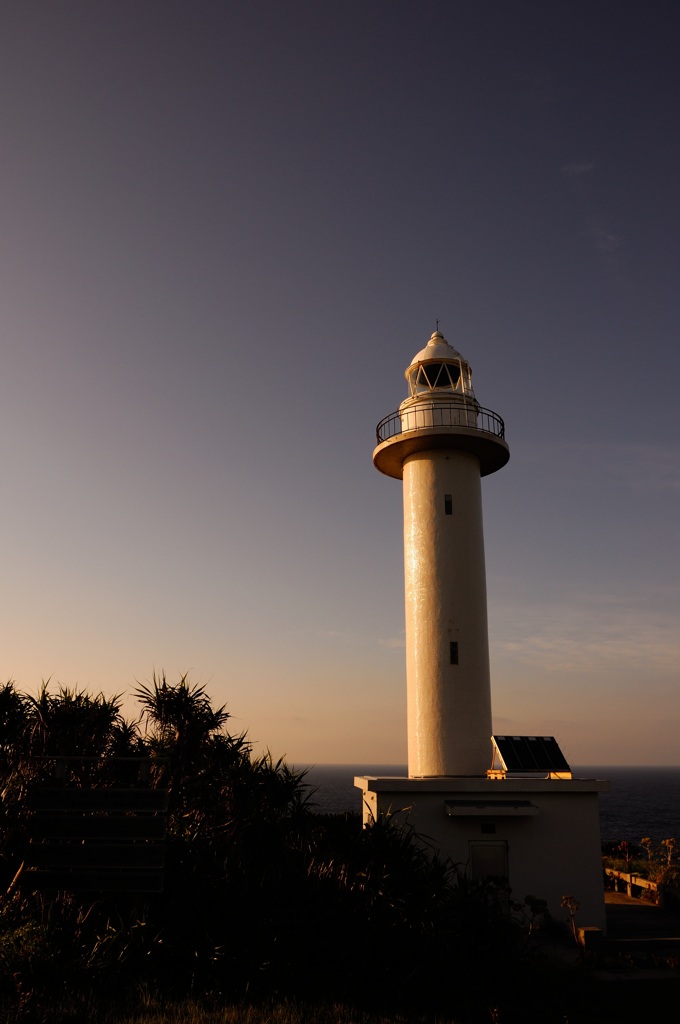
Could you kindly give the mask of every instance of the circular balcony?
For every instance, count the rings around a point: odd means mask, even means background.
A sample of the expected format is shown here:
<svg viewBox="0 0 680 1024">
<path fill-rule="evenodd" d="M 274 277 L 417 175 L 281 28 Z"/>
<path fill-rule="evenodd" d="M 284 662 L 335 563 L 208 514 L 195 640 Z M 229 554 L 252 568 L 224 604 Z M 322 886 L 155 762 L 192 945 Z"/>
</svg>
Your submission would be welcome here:
<svg viewBox="0 0 680 1024">
<path fill-rule="evenodd" d="M 382 472 L 397 479 L 402 479 L 404 459 L 417 452 L 442 449 L 456 449 L 469 452 L 479 458 L 481 476 L 488 475 L 503 467 L 509 461 L 509 450 L 505 437 L 505 429 L 503 419 L 492 411 L 468 401 L 448 401 L 434 400 L 403 404 L 400 408 L 382 419 L 376 429 L 377 446 L 373 454 L 374 465 Z"/>
</svg>

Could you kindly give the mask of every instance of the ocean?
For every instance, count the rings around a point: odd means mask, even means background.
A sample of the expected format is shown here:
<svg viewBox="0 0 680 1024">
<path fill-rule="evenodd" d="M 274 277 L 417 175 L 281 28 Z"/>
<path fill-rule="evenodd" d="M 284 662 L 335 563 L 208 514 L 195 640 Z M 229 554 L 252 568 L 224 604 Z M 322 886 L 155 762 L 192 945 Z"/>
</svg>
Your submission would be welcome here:
<svg viewBox="0 0 680 1024">
<path fill-rule="evenodd" d="M 627 839 L 638 844 L 643 836 L 648 836 L 655 841 L 672 837 L 680 839 L 680 766 L 668 767 L 584 766 L 572 769 L 574 777 L 610 780 L 611 791 L 600 795 L 601 836 L 603 841 Z M 402 776 L 406 774 L 406 765 L 345 765 L 318 765 L 309 768 L 306 781 L 314 791 L 311 797 L 315 811 L 322 813 L 343 813 L 347 811 L 361 812 L 361 792 L 353 787 L 354 775 Z"/>
</svg>

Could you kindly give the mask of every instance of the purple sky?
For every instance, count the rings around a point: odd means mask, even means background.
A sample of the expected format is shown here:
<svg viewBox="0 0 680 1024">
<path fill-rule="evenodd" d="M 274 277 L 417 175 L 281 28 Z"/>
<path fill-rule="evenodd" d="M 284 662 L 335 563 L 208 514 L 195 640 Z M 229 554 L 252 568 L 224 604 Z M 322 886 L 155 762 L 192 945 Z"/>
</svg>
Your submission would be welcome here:
<svg viewBox="0 0 680 1024">
<path fill-rule="evenodd" d="M 32 691 L 45 679 L 107 692 L 129 692 L 156 669 L 204 683 L 257 743 L 296 762 L 405 761 L 405 688 L 400 487 L 371 467 L 375 424 L 406 396 L 403 371 L 439 321 L 445 335 L 472 363 L 477 398 L 505 418 L 512 460 L 484 484 L 492 680 L 496 732 L 555 734 L 572 763 L 680 763 L 680 516 L 678 289 L 680 242 L 680 7 L 620 0 L 413 2 L 172 2 L 168 0 L 16 0 L 0 12 L 0 203 L 2 558 L 0 649 L 3 676 Z"/>
</svg>

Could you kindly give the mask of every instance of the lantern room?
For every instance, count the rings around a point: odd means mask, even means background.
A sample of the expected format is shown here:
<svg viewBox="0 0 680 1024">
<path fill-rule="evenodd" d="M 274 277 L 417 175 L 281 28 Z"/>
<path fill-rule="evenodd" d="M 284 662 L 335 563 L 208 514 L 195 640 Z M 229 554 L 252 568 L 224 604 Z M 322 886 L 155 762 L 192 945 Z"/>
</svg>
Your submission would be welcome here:
<svg viewBox="0 0 680 1024">
<path fill-rule="evenodd" d="M 418 352 L 405 372 L 411 398 L 440 396 L 450 398 L 452 394 L 474 400 L 471 369 L 469 363 L 445 339 L 439 331 L 435 331 L 431 336 L 425 348 Z"/>
</svg>

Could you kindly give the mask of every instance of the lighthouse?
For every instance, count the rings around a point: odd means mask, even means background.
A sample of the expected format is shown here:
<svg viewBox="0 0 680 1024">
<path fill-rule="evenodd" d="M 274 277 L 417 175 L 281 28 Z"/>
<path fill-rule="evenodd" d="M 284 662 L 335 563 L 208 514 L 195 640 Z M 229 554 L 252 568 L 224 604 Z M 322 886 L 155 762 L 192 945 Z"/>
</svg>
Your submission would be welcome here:
<svg viewBox="0 0 680 1024">
<path fill-rule="evenodd" d="M 582 921 L 590 932 L 606 929 L 601 861 L 598 796 L 610 787 L 604 780 L 575 778 L 553 736 L 495 736 L 492 726 L 485 567 L 481 494 L 483 477 L 500 470 L 510 460 L 503 419 L 479 403 L 473 389 L 470 363 L 437 329 L 406 368 L 407 394 L 397 409 L 379 422 L 373 460 L 379 472 L 402 482 L 404 514 L 404 561 L 408 752 L 408 776 L 357 776 L 354 783 L 362 792 L 363 821 L 367 828 L 380 819 L 405 823 L 433 849 L 478 880 L 505 878 L 515 894 L 531 893 L 545 900 L 553 917 L 565 917 L 563 893 L 578 893 Z"/>
<path fill-rule="evenodd" d="M 474 394 L 470 363 L 436 330 L 404 371 L 409 391 L 400 407 L 378 423 L 373 463 L 384 475 L 403 480 L 406 660 L 407 672 L 408 771 L 410 777 L 484 776 L 492 764 L 492 733 L 486 586 L 482 513 L 481 478 L 502 468 L 510 458 L 502 418 L 480 405 Z"/>
</svg>

